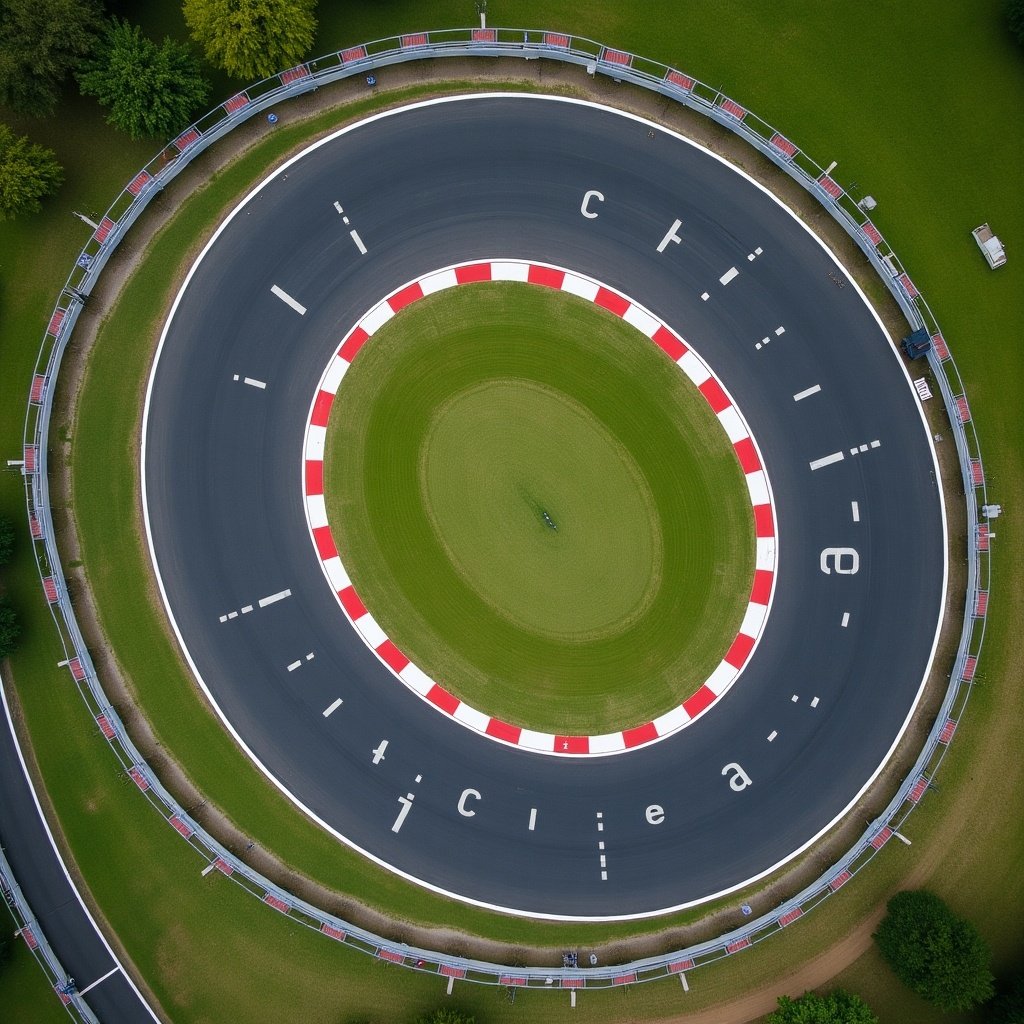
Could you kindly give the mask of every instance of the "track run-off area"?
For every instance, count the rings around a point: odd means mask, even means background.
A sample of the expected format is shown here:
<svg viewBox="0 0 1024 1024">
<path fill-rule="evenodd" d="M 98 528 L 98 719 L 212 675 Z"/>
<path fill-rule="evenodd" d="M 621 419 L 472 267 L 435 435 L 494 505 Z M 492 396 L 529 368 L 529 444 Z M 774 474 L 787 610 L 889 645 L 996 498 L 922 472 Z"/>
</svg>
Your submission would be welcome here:
<svg viewBox="0 0 1024 1024">
<path fill-rule="evenodd" d="M 151 548 L 167 609 L 195 676 L 233 734 L 274 782 L 339 838 L 411 880 L 473 903 L 540 917 L 598 919 L 641 917 L 689 906 L 747 885 L 808 847 L 844 814 L 877 775 L 910 720 L 930 668 L 945 594 L 945 521 L 933 448 L 913 387 L 882 326 L 855 284 L 796 216 L 753 181 L 693 143 L 632 115 L 573 100 L 494 95 L 433 101 L 370 118 L 312 146 L 258 187 L 225 221 L 190 272 L 162 337 L 147 399 L 143 446 L 144 507 Z M 344 619 L 310 540 L 302 491 L 307 416 L 325 367 L 377 302 L 438 269 L 497 257 L 569 269 L 642 306 L 700 355 L 742 412 L 771 482 L 777 569 L 770 617 L 736 684 L 703 717 L 675 735 L 612 756 L 552 757 L 479 734 L 398 684 L 372 646 Z"/>
</svg>

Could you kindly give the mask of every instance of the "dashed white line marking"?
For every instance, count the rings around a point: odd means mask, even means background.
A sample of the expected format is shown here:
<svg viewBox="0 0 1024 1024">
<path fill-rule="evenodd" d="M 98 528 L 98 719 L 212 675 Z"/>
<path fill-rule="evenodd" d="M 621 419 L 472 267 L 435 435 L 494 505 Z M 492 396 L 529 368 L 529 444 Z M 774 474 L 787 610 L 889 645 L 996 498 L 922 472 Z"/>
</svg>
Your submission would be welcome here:
<svg viewBox="0 0 1024 1024">
<path fill-rule="evenodd" d="M 708 301 L 709 297 L 710 299 L 710 294 L 707 292 L 703 292 L 700 297 L 704 301 Z"/>
<path fill-rule="evenodd" d="M 778 734 L 777 730 L 773 730 L 767 737 L 767 741 L 770 743 L 774 741 Z"/>
<path fill-rule="evenodd" d="M 104 975 L 91 983 L 84 988 L 78 990 L 78 995 L 84 995 L 104 981 L 120 970 L 120 965 L 113 968 Z"/>
<path fill-rule="evenodd" d="M 359 250 L 361 254 L 366 254 L 368 250 L 359 235 L 357 231 L 354 229 L 350 231 L 350 236 Z"/>
<path fill-rule="evenodd" d="M 233 380 L 237 382 L 240 378 L 240 374 L 234 374 L 233 376 Z"/>
<path fill-rule="evenodd" d="M 274 284 L 271 288 L 271 292 L 301 315 L 305 315 L 306 311 L 306 307 L 304 306 L 278 286 Z"/>
<path fill-rule="evenodd" d="M 760 247 L 756 247 L 754 251 L 757 256 L 759 256 L 763 253 L 763 249 Z"/>
<path fill-rule="evenodd" d="M 870 447 L 873 449 L 877 448 L 881 446 L 881 441 L 876 439 L 870 442 Z"/>
<path fill-rule="evenodd" d="M 248 377 L 243 378 L 243 383 L 258 389 L 266 389 L 267 385 L 266 383 L 256 379 Z"/>
<path fill-rule="evenodd" d="M 339 201 L 334 201 L 334 206 L 339 215 L 343 214 L 343 209 Z"/>
<path fill-rule="evenodd" d="M 604 869 L 607 865 L 606 855 L 602 854 L 600 857 L 600 867 Z"/>
<path fill-rule="evenodd" d="M 603 822 L 598 822 L 597 827 L 598 832 L 603 832 L 604 827 Z"/>
<path fill-rule="evenodd" d="M 798 702 L 799 698 L 797 694 L 793 694 L 790 701 L 795 703 Z"/>
<path fill-rule="evenodd" d="M 819 699 L 816 695 L 809 704 L 813 708 L 818 707 Z"/>
<path fill-rule="evenodd" d="M 288 672 L 292 672 L 301 667 L 302 663 L 301 659 L 290 663 L 287 667 Z"/>
<path fill-rule="evenodd" d="M 253 605 L 247 605 L 241 608 L 242 614 L 247 614 L 253 612 Z"/>
<path fill-rule="evenodd" d="M 855 523 L 860 521 L 860 516 L 859 503 L 856 501 L 851 501 L 851 506 L 852 518 Z"/>
<path fill-rule="evenodd" d="M 531 808 L 528 826 L 528 830 L 533 831 L 535 830 L 537 818 L 537 808 Z"/>
<path fill-rule="evenodd" d="M 598 848 L 603 851 L 605 848 L 605 843 L 602 839 L 598 844 Z"/>
<path fill-rule="evenodd" d="M 794 401 L 798 402 L 815 394 L 820 393 L 822 389 L 820 385 L 815 385 L 793 395 Z"/>
<path fill-rule="evenodd" d="M 372 752 L 373 756 L 372 763 L 375 765 L 379 765 L 385 759 L 385 755 L 389 742 L 387 739 L 383 739 L 378 746 Z"/>
<path fill-rule="evenodd" d="M 228 620 L 228 616 L 226 614 L 219 617 L 219 621 L 222 623 L 226 622 Z"/>
<path fill-rule="evenodd" d="M 421 782 L 422 780 L 422 776 L 421 774 L 417 774 L 414 780 L 417 784 Z"/>
<path fill-rule="evenodd" d="M 229 620 L 237 618 L 239 614 L 236 610 L 228 613 L 227 617 Z"/>
<path fill-rule="evenodd" d="M 327 718 L 337 710 L 343 703 L 342 699 L 338 698 L 329 705 L 322 713 L 323 717 Z"/>
<path fill-rule="evenodd" d="M 260 599 L 258 602 L 259 607 L 263 608 L 289 597 L 291 594 L 290 588 Z"/>
<path fill-rule="evenodd" d="M 738 276 L 739 272 L 736 267 L 732 267 L 719 278 L 720 282 L 723 286 L 728 284 Z"/>
<path fill-rule="evenodd" d="M 842 451 L 839 451 L 812 461 L 809 464 L 811 470 L 813 471 L 843 460 L 845 456 Z"/>
<path fill-rule="evenodd" d="M 776 336 L 780 336 L 785 333 L 785 327 L 780 325 L 774 332 Z"/>
<path fill-rule="evenodd" d="M 869 443 L 865 443 L 855 446 L 850 449 L 850 454 L 855 455 L 868 452 L 871 449 L 875 449 L 881 446 L 881 441 L 877 439 Z"/>
<path fill-rule="evenodd" d="M 314 660 L 315 656 L 315 652 L 309 652 L 305 657 L 306 662 Z"/>
<path fill-rule="evenodd" d="M 848 627 L 850 619 L 850 612 L 844 612 L 842 617 L 841 626 L 844 628 Z"/>
<path fill-rule="evenodd" d="M 347 226 L 350 222 L 348 216 L 344 216 L 343 219 L 343 223 Z"/>
<path fill-rule="evenodd" d="M 601 880 L 603 881 L 607 881 L 607 871 L 602 871 L 601 874 Z"/>
</svg>

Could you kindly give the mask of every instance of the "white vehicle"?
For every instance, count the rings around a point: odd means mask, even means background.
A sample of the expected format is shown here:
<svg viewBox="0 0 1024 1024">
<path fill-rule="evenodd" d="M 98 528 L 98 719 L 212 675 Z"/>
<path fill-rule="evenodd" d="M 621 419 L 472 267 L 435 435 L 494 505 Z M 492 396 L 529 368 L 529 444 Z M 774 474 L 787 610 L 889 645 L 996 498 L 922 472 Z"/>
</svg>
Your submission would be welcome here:
<svg viewBox="0 0 1024 1024">
<path fill-rule="evenodd" d="M 973 229 L 972 234 L 991 268 L 996 269 L 1006 263 L 1006 257 L 1004 248 L 998 237 L 994 235 L 987 223 Z"/>
</svg>

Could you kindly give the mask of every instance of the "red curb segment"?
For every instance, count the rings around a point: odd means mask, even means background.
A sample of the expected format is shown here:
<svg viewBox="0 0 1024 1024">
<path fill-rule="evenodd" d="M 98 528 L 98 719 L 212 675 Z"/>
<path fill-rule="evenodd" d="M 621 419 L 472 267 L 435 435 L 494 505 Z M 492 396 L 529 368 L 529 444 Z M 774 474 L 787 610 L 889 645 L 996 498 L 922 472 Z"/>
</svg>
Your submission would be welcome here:
<svg viewBox="0 0 1024 1024">
<path fill-rule="evenodd" d="M 528 271 L 528 283 L 539 285 L 561 290 L 566 272 L 550 268 L 531 265 Z"/>
<path fill-rule="evenodd" d="M 366 612 L 366 608 L 356 594 L 354 587 L 350 586 L 339 592 L 338 595 L 346 612 L 353 621 L 353 622 L 362 617 Z"/>
<path fill-rule="evenodd" d="M 455 269 L 456 277 L 459 285 L 470 283 L 482 282 L 491 280 L 491 263 L 480 263 L 463 266 Z"/>
<path fill-rule="evenodd" d="M 632 305 L 628 300 L 604 287 L 600 287 L 594 300 L 594 302 L 598 305 L 608 310 L 621 318 Z"/>
<path fill-rule="evenodd" d="M 393 295 L 387 301 L 392 310 L 396 313 L 410 304 L 423 298 L 422 286 L 417 282 L 410 285 Z"/>
<path fill-rule="evenodd" d="M 310 422 L 314 425 L 326 427 L 328 423 L 335 395 L 323 390 L 320 390 L 315 401 Z"/>
<path fill-rule="evenodd" d="M 758 455 L 751 439 L 748 437 L 738 440 L 733 446 L 738 460 L 742 469 L 745 474 L 758 471 L 762 468 Z"/>
<path fill-rule="evenodd" d="M 707 401 L 716 415 L 726 409 L 732 404 L 719 383 L 715 378 L 711 377 L 698 387 L 700 391 Z"/>
<path fill-rule="evenodd" d="M 381 658 L 394 672 L 399 673 L 410 663 L 410 659 L 404 655 L 400 649 L 390 639 L 386 639 L 380 646 L 376 648 L 376 652 Z"/>
<path fill-rule="evenodd" d="M 672 332 L 667 327 L 661 326 L 653 335 L 652 340 L 675 362 L 684 355 L 688 350 L 685 344 Z"/>
<path fill-rule="evenodd" d="M 361 347 L 369 339 L 369 334 L 360 327 L 356 327 L 352 332 L 339 351 L 339 356 L 350 363 L 355 357 Z"/>
<path fill-rule="evenodd" d="M 337 556 L 337 549 L 329 526 L 325 526 L 314 529 L 313 533 L 316 546 L 321 559 L 324 560 Z"/>
<path fill-rule="evenodd" d="M 461 703 L 459 699 L 436 683 L 426 695 L 427 700 L 450 714 L 454 714 Z"/>
<path fill-rule="evenodd" d="M 305 465 L 305 487 L 307 495 L 323 495 L 324 491 L 323 480 L 323 461 L 306 460 Z"/>
</svg>

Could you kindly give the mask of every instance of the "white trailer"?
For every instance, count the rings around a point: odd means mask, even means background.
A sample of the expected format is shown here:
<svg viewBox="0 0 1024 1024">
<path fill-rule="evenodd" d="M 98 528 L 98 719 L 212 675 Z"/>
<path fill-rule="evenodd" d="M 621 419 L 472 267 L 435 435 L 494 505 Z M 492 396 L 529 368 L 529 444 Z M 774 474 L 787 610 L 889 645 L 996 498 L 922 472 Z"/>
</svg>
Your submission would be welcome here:
<svg viewBox="0 0 1024 1024">
<path fill-rule="evenodd" d="M 988 263 L 991 269 L 996 269 L 1006 263 L 1006 257 L 1004 248 L 998 237 L 994 235 L 987 222 L 973 229 L 972 234 Z"/>
</svg>

